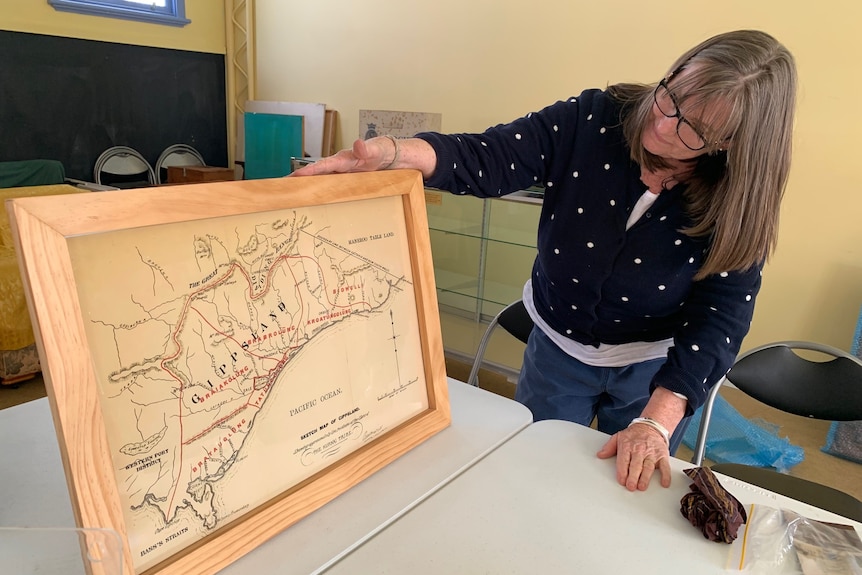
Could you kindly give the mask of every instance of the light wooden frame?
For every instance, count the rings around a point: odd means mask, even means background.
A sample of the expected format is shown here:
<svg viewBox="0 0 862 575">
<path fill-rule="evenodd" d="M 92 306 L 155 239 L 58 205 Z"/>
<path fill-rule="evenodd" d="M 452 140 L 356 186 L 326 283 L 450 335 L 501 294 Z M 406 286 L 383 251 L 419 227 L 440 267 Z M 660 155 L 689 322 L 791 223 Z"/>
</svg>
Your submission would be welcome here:
<svg viewBox="0 0 862 575">
<path fill-rule="evenodd" d="M 137 575 L 129 546 L 102 412 L 67 240 L 76 235 L 101 233 L 160 224 L 168 224 L 290 208 L 325 205 L 400 195 L 410 248 L 414 290 L 421 340 L 421 359 L 426 379 L 428 409 L 380 436 L 279 496 L 162 562 L 141 572 L 147 575 L 206 574 L 218 571 L 446 427 L 451 421 L 422 180 L 418 172 L 401 170 L 372 173 L 216 183 L 9 200 L 8 206 L 57 434 L 76 521 L 80 528 L 114 528 L 124 540 L 124 574 Z"/>
</svg>

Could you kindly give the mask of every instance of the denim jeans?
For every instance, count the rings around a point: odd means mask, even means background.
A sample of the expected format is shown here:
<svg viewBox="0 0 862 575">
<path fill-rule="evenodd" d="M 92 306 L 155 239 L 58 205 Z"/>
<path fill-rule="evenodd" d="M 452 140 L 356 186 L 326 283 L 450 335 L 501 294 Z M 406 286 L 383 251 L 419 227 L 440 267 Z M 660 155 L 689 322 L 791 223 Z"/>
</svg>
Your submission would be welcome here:
<svg viewBox="0 0 862 575">
<path fill-rule="evenodd" d="M 633 418 L 640 416 L 650 397 L 649 390 L 651 380 L 664 362 L 663 358 L 646 361 L 622 367 L 598 367 L 587 365 L 566 354 L 539 329 L 535 328 L 530 335 L 516 390 L 515 399 L 530 409 L 535 421 L 547 419 L 567 420 L 587 426 L 596 418 L 598 430 L 609 434 L 613 434 L 627 427 Z M 690 419 L 685 417 L 676 428 L 671 439 L 671 454 L 675 453 Z"/>
</svg>

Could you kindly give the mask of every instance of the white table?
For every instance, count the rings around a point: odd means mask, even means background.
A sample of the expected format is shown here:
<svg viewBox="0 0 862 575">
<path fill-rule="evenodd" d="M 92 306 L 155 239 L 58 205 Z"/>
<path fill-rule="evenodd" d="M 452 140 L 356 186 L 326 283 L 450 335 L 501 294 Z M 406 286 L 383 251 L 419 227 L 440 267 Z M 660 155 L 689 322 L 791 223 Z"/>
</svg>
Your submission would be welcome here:
<svg viewBox="0 0 862 575">
<path fill-rule="evenodd" d="M 648 491 L 631 493 L 615 482 L 615 460 L 598 460 L 595 455 L 608 437 L 591 429 L 559 420 L 534 423 L 325 572 L 329 575 L 350 574 L 526 574 L 551 573 L 606 574 L 678 574 L 724 573 L 730 546 L 706 540 L 680 513 L 679 499 L 689 491 L 690 479 L 681 472 L 692 464 L 674 458 L 672 487 L 663 489 L 656 476 Z M 719 480 L 746 505 L 753 503 L 792 509 L 808 517 L 848 523 L 846 519 L 723 476 Z M 854 525 L 861 534 L 862 525 Z"/>
<path fill-rule="evenodd" d="M 531 413 L 518 403 L 451 379 L 448 384 L 453 424 L 402 457 L 222 571 L 226 574 L 304 574 L 318 572 L 369 538 L 530 424 Z M 74 520 L 47 398 L 0 411 L 0 481 L 5 495 L 0 500 L 0 526 L 21 527 L 74 527 Z M 69 561 L 81 562 L 76 556 Z"/>
</svg>

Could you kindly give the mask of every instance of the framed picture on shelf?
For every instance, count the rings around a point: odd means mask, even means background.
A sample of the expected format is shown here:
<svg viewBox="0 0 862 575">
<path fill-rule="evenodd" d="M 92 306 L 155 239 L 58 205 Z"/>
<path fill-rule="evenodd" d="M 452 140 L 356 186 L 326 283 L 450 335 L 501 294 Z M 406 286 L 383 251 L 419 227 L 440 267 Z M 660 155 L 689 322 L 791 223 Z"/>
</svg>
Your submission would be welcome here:
<svg viewBox="0 0 862 575">
<path fill-rule="evenodd" d="M 357 174 L 210 183 L 10 200 L 7 204 L 78 528 L 114 528 L 123 539 L 125 574 L 213 574 L 449 425 L 450 415 L 423 186 L 419 172 L 402 170 Z"/>
</svg>

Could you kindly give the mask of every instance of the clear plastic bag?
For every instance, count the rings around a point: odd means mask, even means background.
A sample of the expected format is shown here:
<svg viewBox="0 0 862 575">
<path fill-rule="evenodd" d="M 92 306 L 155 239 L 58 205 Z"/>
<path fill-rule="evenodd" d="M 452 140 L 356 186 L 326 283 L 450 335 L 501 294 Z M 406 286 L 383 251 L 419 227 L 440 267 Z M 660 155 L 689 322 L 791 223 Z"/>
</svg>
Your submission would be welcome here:
<svg viewBox="0 0 862 575">
<path fill-rule="evenodd" d="M 792 511 L 751 504 L 745 529 L 731 548 L 731 567 L 752 575 L 778 574 L 785 575 L 862 575 L 862 540 L 853 526 L 818 521 L 804 517 Z"/>
</svg>

